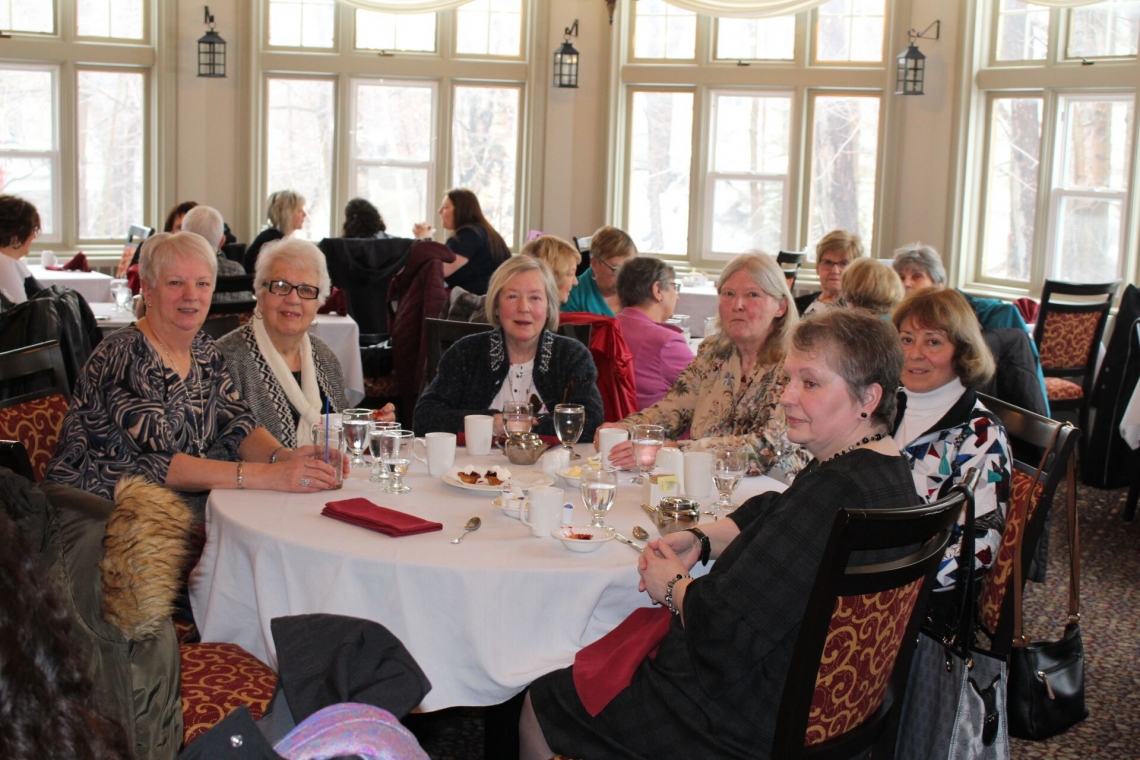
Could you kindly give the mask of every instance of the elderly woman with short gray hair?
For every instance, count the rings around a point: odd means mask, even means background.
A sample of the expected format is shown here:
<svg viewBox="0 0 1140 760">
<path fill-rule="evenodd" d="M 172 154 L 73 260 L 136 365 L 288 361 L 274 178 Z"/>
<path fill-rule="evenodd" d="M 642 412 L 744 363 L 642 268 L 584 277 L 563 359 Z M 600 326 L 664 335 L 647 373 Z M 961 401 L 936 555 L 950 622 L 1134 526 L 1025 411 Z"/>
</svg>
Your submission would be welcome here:
<svg viewBox="0 0 1140 760">
<path fill-rule="evenodd" d="M 108 337 L 93 351 L 79 379 L 62 427 L 59 449 L 47 469 L 46 478 L 111 499 L 118 480 L 129 473 L 186 493 L 194 507 L 204 508 L 205 492 L 217 488 L 254 488 L 302 492 L 314 492 L 335 487 L 335 470 L 315 458 L 316 448 L 286 449 L 263 427 L 258 426 L 247 403 L 239 396 L 218 346 L 201 329 L 208 313 L 216 272 L 216 253 L 198 234 L 162 232 L 149 240 L 140 260 L 141 290 L 148 309 L 145 317 Z"/>
<path fill-rule="evenodd" d="M 907 293 L 917 289 L 932 287 L 939 288 L 945 287 L 947 278 L 945 269 L 937 251 L 930 246 L 915 242 L 894 250 L 892 266 L 899 276 Z"/>
</svg>

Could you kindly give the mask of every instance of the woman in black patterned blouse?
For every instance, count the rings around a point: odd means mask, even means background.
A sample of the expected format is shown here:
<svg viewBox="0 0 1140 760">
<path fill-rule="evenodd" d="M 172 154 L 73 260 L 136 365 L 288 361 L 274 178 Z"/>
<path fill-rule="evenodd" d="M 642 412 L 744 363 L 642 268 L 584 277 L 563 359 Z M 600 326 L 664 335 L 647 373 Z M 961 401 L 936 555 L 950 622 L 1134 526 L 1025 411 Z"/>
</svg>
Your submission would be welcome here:
<svg viewBox="0 0 1140 760">
<path fill-rule="evenodd" d="M 315 459 L 316 447 L 287 450 L 267 431 L 257 425 L 246 403 L 239 397 L 215 343 L 200 330 L 209 310 L 216 273 L 216 257 L 210 245 L 198 235 L 186 232 L 153 236 L 139 264 L 147 316 L 103 341 L 91 355 L 76 386 L 61 432 L 59 449 L 48 467 L 46 478 L 110 498 L 121 476 L 141 473 L 153 481 L 190 494 L 218 488 L 250 488 L 310 492 L 334 487 L 336 474 L 329 465 Z"/>
</svg>

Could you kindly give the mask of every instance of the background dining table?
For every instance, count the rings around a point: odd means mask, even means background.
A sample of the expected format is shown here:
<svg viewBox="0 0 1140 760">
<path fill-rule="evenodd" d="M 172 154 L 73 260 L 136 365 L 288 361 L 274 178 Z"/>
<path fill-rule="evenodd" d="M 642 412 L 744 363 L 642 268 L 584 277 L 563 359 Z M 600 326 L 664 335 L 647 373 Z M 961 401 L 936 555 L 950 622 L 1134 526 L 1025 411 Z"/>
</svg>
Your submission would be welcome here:
<svg viewBox="0 0 1140 760">
<path fill-rule="evenodd" d="M 412 653 L 434 686 L 420 707 L 427 712 L 458 705 L 483 706 L 503 703 L 543 674 L 571 664 L 576 652 L 617 626 L 632 611 L 651 602 L 638 588 L 637 552 L 613 539 L 591 553 L 572 553 L 557 539 L 532 537 L 529 527 L 493 506 L 494 493 L 461 489 L 429 476 L 424 465 L 416 461 L 406 477 L 412 493 L 390 496 L 368 480 L 368 470 L 354 470 L 341 491 L 310 494 L 217 490 L 210 495 L 206 510 L 207 545 L 190 581 L 192 607 L 203 641 L 235 642 L 271 665 L 276 665 L 270 622 L 274 617 L 310 613 L 331 613 L 375 620 L 390 629 Z M 320 515 L 325 503 L 355 497 L 443 524 L 443 531 L 394 538 Z M 650 516 L 640 508 L 644 487 L 630 483 L 632 473 L 621 473 L 618 492 L 607 522 L 628 537 L 637 524 L 658 535 Z M 754 494 L 786 487 L 769 477 L 744 478 L 734 500 L 737 504 Z M 454 465 L 509 465 L 502 454 L 474 457 L 459 447 Z M 574 524 L 589 523 L 577 489 L 558 479 L 566 502 L 574 504 Z M 457 545 L 450 544 L 473 515 L 481 518 L 482 526 Z"/>
<path fill-rule="evenodd" d="M 88 272 L 61 270 L 49 270 L 38 264 L 28 264 L 29 271 L 42 286 L 47 287 L 57 284 L 74 290 L 81 294 L 89 304 L 108 302 L 112 300 L 111 293 L 111 282 L 113 278 L 108 275 L 96 271 Z"/>
</svg>

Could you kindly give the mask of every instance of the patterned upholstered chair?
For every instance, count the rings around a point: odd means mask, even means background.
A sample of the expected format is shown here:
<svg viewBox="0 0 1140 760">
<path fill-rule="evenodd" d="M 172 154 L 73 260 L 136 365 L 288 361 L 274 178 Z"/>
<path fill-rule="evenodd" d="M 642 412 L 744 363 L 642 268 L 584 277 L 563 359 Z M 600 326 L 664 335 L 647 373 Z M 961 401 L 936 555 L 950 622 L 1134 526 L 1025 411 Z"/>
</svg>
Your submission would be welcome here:
<svg viewBox="0 0 1140 760">
<path fill-rule="evenodd" d="M 1074 284 L 1046 279 L 1033 338 L 1038 348 L 1051 410 L 1055 413 L 1062 410 L 1079 410 L 1078 427 L 1082 430 L 1089 430 L 1089 407 L 1098 353 L 1110 309 L 1121 280 L 1092 284 Z M 1079 302 L 1070 299 L 1064 302 L 1053 300 L 1056 295 L 1078 298 Z"/>
<path fill-rule="evenodd" d="M 274 671 L 238 645 L 226 643 L 180 644 L 181 674 L 181 692 L 184 734 L 184 743 L 188 744 L 225 718 L 229 713 L 243 705 L 248 707 L 254 720 L 262 718 L 275 690 L 277 677 Z"/>
<path fill-rule="evenodd" d="M 62 352 L 58 341 L 51 341 L 0 353 L 0 422 L 0 440 L 21 442 L 26 450 L 31 463 L 33 477 L 36 482 L 42 481 L 47 464 L 57 447 L 62 422 L 67 410 L 70 395 Z"/>
<path fill-rule="evenodd" d="M 983 580 L 979 600 L 979 616 L 982 627 L 989 637 L 992 651 L 1007 655 L 1012 645 L 1013 621 L 1013 595 L 1015 547 L 1020 535 L 1023 583 L 1042 536 L 1057 487 L 1066 475 L 1066 467 L 1082 432 L 1067 423 L 1061 423 L 1019 408 L 996 399 L 979 394 L 980 401 L 1000 419 L 1013 445 L 1015 455 L 1006 521 L 996 559 Z M 1034 476 L 1041 465 L 1040 458 L 1056 431 L 1056 442 L 1034 486 Z"/>
<path fill-rule="evenodd" d="M 771 756 L 785 760 L 796 758 L 850 758 L 874 746 L 874 757 L 892 758 L 902 700 L 921 617 L 932 580 L 961 509 L 972 496 L 978 474 L 972 469 L 948 497 L 930 504 L 903 509 L 853 511 L 841 510 L 836 516 L 822 564 L 819 569 L 797 640 L 782 698 Z M 922 548 L 900 559 L 874 565 L 852 564 L 853 555 L 862 551 L 901 550 L 916 546 Z"/>
</svg>

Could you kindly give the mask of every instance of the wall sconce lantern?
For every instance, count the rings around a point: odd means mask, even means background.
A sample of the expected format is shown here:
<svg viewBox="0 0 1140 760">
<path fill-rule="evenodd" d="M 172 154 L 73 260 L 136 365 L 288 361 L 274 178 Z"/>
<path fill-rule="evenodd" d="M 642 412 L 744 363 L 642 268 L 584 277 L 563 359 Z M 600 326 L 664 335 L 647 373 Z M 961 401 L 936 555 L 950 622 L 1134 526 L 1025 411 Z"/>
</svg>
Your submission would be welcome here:
<svg viewBox="0 0 1140 760">
<path fill-rule="evenodd" d="M 565 35 L 564 42 L 554 55 L 553 64 L 553 86 L 560 88 L 578 88 L 579 52 L 568 42 L 571 36 L 578 37 L 578 20 L 576 19 L 571 27 L 565 29 Z"/>
<path fill-rule="evenodd" d="M 226 77 L 226 41 L 215 31 L 214 18 L 207 5 L 205 8 L 205 23 L 209 25 L 206 34 L 198 40 L 198 77 L 221 78 Z"/>
<path fill-rule="evenodd" d="M 937 20 L 921 32 L 917 32 L 913 29 L 908 30 L 909 44 L 907 50 L 897 56 L 896 94 L 905 95 L 924 95 L 925 62 L 926 58 L 915 44 L 916 38 L 938 40 L 940 36 L 940 20 Z M 933 36 L 927 34 L 932 28 L 936 31 Z"/>
</svg>

